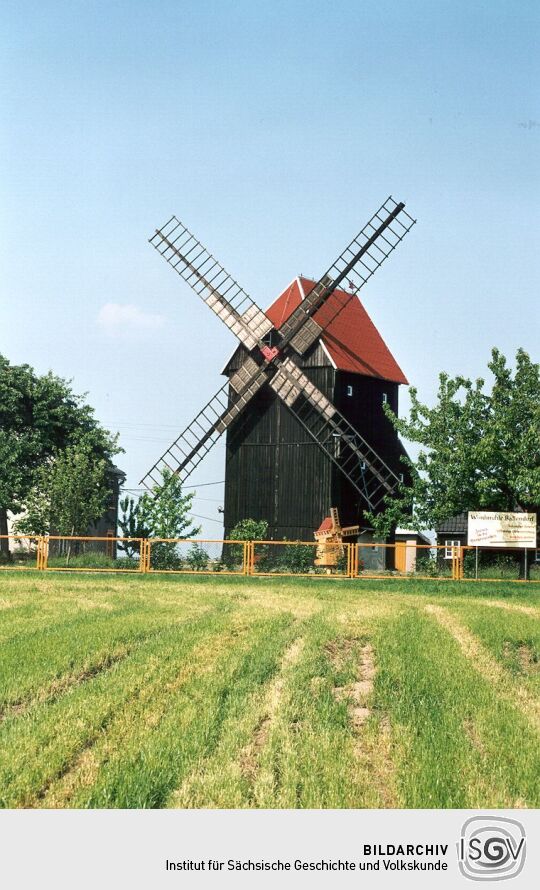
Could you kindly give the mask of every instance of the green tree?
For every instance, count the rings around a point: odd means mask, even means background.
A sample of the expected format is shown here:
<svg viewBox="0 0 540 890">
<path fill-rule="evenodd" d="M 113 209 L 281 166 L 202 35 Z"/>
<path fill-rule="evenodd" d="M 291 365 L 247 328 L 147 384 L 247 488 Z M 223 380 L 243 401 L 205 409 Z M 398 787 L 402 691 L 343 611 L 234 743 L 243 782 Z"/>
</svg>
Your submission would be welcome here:
<svg viewBox="0 0 540 890">
<path fill-rule="evenodd" d="M 151 492 L 143 494 L 134 506 L 134 521 L 141 532 L 141 537 L 164 538 L 185 540 L 196 537 L 200 532 L 200 526 L 194 526 L 190 513 L 195 492 L 184 494 L 180 477 L 166 468 L 162 472 L 162 482 L 154 486 Z M 151 546 L 151 563 L 153 568 L 176 568 L 181 564 L 176 551 L 176 544 L 172 541 L 165 541 Z"/>
<path fill-rule="evenodd" d="M 411 486 L 402 486 L 398 498 L 388 500 L 386 510 L 377 516 L 366 514 L 380 535 L 388 534 L 392 526 L 405 523 L 418 529 L 435 527 L 449 517 L 468 510 L 483 509 L 538 512 L 540 508 L 540 368 L 522 348 L 516 354 L 515 371 L 508 367 L 507 359 L 494 348 L 488 367 L 494 377 L 491 392 L 486 392 L 484 379 L 470 380 L 460 376 L 453 378 L 441 372 L 436 405 L 431 408 L 421 402 L 414 387 L 410 391 L 412 404 L 409 419 L 398 419 L 386 405 L 386 413 L 399 433 L 405 438 L 421 446 L 417 461 L 404 460 L 411 472 Z"/>
<path fill-rule="evenodd" d="M 107 483 L 107 462 L 102 458 L 96 458 L 90 447 L 81 443 L 67 448 L 37 468 L 34 474 L 34 485 L 27 494 L 25 515 L 17 524 L 17 530 L 24 534 L 54 534 L 70 536 L 86 535 L 91 524 L 97 521 L 104 511 L 110 492 Z M 72 547 L 69 542 L 66 549 L 69 560 Z"/>
<path fill-rule="evenodd" d="M 40 376 L 28 365 L 12 365 L 5 356 L 0 356 L 0 534 L 7 532 L 7 511 L 18 512 L 25 506 L 29 492 L 43 479 L 35 475 L 39 468 L 46 467 L 48 461 L 53 460 L 67 447 L 81 446 L 90 451 L 95 458 L 110 461 L 119 450 L 116 437 L 100 426 L 94 416 L 93 409 L 84 401 L 84 397 L 74 393 L 69 382 L 51 373 Z"/>
<path fill-rule="evenodd" d="M 141 514 L 140 498 L 136 500 L 132 497 L 126 494 L 119 502 L 119 507 L 121 512 L 118 519 L 118 524 L 120 535 L 125 538 L 132 538 L 137 539 L 148 538 L 150 533 L 148 527 L 143 521 Z M 139 553 L 140 545 L 135 541 L 130 541 L 126 540 L 122 542 L 118 542 L 118 549 L 124 551 L 129 558 L 133 558 Z"/>
</svg>

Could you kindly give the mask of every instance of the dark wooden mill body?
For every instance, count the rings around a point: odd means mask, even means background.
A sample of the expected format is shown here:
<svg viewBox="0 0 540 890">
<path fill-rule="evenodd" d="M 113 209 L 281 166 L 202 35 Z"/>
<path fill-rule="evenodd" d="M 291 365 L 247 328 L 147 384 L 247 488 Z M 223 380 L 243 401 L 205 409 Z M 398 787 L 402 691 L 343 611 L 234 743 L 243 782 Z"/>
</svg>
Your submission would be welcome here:
<svg viewBox="0 0 540 890">
<path fill-rule="evenodd" d="M 271 540 L 312 540 L 314 531 L 332 506 L 337 507 L 345 525 L 359 524 L 367 532 L 363 515 L 366 505 L 356 489 L 312 439 L 297 419 L 269 387 L 265 387 L 251 400 L 249 412 L 241 416 L 227 429 L 224 515 L 225 538 L 244 517 L 268 520 L 268 535 Z M 407 381 L 356 296 L 341 292 L 346 308 L 298 362 L 305 374 L 365 438 L 397 475 L 407 474 L 400 457 L 406 452 L 383 408 L 384 401 L 398 414 L 399 385 Z M 283 319 L 283 312 L 288 313 L 312 287 L 314 282 L 298 278 L 284 291 L 266 313 L 277 326 Z M 241 367 L 248 352 L 240 345 L 222 372 L 229 377 Z M 338 458 L 341 441 L 335 436 L 331 445 Z"/>
<path fill-rule="evenodd" d="M 383 396 L 397 412 L 397 386 L 406 381 L 356 295 L 408 233 L 416 221 L 390 195 L 315 284 L 298 278 L 265 313 L 182 222 L 173 216 L 149 240 L 154 247 L 239 340 L 241 344 L 226 369 L 229 378 L 140 481 L 151 490 L 157 490 L 169 472 L 187 479 L 222 435 L 227 432 L 225 535 L 240 519 L 259 518 L 268 520 L 273 538 L 310 539 L 331 506 L 338 508 L 345 523 L 361 523 L 364 511 L 378 511 L 400 488 L 403 470 L 399 458 L 402 448 L 383 412 Z"/>
</svg>

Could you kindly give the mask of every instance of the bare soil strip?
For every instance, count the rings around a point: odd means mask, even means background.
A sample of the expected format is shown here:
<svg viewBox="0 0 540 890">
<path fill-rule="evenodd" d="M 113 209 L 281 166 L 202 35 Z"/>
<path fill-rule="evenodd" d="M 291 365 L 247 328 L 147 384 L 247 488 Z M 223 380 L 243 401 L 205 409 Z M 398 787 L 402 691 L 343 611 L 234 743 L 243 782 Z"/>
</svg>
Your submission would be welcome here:
<svg viewBox="0 0 540 890">
<path fill-rule="evenodd" d="M 373 648 L 368 642 L 360 650 L 360 657 L 358 673 L 358 679 L 342 687 L 335 687 L 334 694 L 338 700 L 348 699 L 351 721 L 356 731 L 366 722 L 372 711 L 368 705 L 373 689 L 373 683 L 376 670 L 375 668 Z M 345 641 L 344 651 L 350 650 L 355 641 Z"/>
<path fill-rule="evenodd" d="M 540 729 L 540 703 L 532 696 L 528 690 L 513 681 L 508 673 L 489 652 L 475 635 L 452 614 L 441 606 L 430 604 L 425 606 L 425 611 L 436 619 L 442 627 L 450 633 L 457 642 L 466 658 L 471 662 L 480 675 L 490 683 L 498 687 L 498 692 L 502 691 L 512 704 L 518 707 L 536 729 Z"/>
<path fill-rule="evenodd" d="M 348 700 L 349 715 L 355 736 L 354 755 L 368 772 L 382 806 L 389 808 L 397 806 L 397 794 L 395 786 L 395 773 L 392 755 L 392 737 L 390 723 L 386 716 L 379 720 L 378 731 L 374 733 L 366 731 L 364 726 L 371 715 L 371 700 L 376 672 L 374 650 L 370 643 L 365 643 L 359 650 L 358 676 L 356 680 L 342 687 L 335 687 L 334 694 L 338 700 Z M 327 646 L 327 651 L 336 668 L 358 646 L 359 640 L 340 640 L 337 647 Z"/>
<path fill-rule="evenodd" d="M 272 725 L 282 699 L 285 680 L 284 672 L 298 661 L 304 646 L 304 639 L 300 637 L 291 643 L 285 652 L 280 663 L 279 670 L 277 674 L 270 683 L 266 694 L 263 711 L 264 715 L 257 725 L 250 743 L 243 749 L 240 755 L 240 768 L 243 775 L 252 782 L 257 774 L 260 754 L 267 743 Z"/>
</svg>

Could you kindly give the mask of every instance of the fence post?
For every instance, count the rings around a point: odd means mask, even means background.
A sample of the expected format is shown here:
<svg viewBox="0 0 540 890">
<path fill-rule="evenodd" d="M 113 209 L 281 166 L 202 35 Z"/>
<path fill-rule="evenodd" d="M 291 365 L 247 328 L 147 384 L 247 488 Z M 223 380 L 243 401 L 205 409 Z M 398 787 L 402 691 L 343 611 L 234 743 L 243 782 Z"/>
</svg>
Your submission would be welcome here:
<svg viewBox="0 0 540 890">
<path fill-rule="evenodd" d="M 144 539 L 139 539 L 139 572 L 144 572 L 144 562 L 145 554 Z"/>
<path fill-rule="evenodd" d="M 48 540 L 43 536 L 39 536 L 37 540 L 36 565 L 37 570 L 41 571 L 47 569 L 48 551 Z"/>
<path fill-rule="evenodd" d="M 452 546 L 452 580 L 458 581 L 463 579 L 463 550 L 461 546 Z"/>
<path fill-rule="evenodd" d="M 149 571 L 150 563 L 150 543 L 148 539 L 139 539 L 140 543 L 140 562 L 139 571 L 142 573 L 146 573 Z"/>
</svg>

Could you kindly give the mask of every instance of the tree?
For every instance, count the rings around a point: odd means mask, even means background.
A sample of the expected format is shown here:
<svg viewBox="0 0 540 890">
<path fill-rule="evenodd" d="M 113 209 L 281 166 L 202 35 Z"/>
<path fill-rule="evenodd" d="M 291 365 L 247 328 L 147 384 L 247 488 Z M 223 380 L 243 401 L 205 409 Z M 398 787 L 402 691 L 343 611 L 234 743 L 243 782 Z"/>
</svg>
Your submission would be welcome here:
<svg viewBox="0 0 540 890">
<path fill-rule="evenodd" d="M 29 365 L 11 365 L 5 356 L 0 356 L 0 534 L 7 532 L 7 511 L 19 512 L 25 504 L 28 494 L 40 480 L 36 475 L 40 467 L 45 467 L 48 461 L 53 460 L 67 447 L 80 445 L 91 452 L 97 460 L 111 461 L 113 455 L 120 451 L 116 437 L 100 426 L 94 416 L 92 408 L 84 402 L 84 397 L 74 393 L 69 382 L 51 373 L 39 377 Z"/>
<path fill-rule="evenodd" d="M 118 523 L 124 536 L 161 538 L 179 540 L 192 538 L 200 533 L 200 526 L 193 526 L 190 511 L 195 493 L 184 494 L 180 478 L 165 467 L 162 474 L 162 482 L 154 486 L 151 493 L 145 493 L 136 501 L 131 498 L 124 499 L 121 504 L 123 515 Z M 152 568 L 178 568 L 179 562 L 174 541 L 152 544 L 151 555 Z M 126 541 L 123 547 L 129 555 L 137 551 L 134 546 L 130 551 Z"/>
<path fill-rule="evenodd" d="M 122 537 L 135 539 L 148 538 L 150 533 L 147 525 L 144 523 L 141 515 L 140 498 L 136 500 L 128 495 L 119 500 L 119 507 L 121 511 L 118 521 L 118 526 Z M 129 558 L 133 558 L 139 553 L 140 545 L 137 541 L 132 541 L 126 540 L 122 542 L 118 542 L 118 549 L 124 551 Z"/>
<path fill-rule="evenodd" d="M 85 535 L 90 525 L 99 519 L 105 508 L 110 491 L 107 485 L 107 464 L 105 460 L 96 458 L 89 447 L 81 445 L 69 446 L 37 469 L 34 475 L 35 483 L 28 493 L 25 516 L 17 523 L 17 528 L 24 533 L 35 534 L 48 534 L 52 532 L 61 535 Z"/>
<path fill-rule="evenodd" d="M 386 405 L 386 414 L 403 437 L 422 446 L 416 462 L 402 458 L 411 471 L 411 486 L 402 485 L 398 498 L 388 499 L 385 511 L 377 516 L 367 514 L 377 533 L 386 536 L 394 525 L 407 523 L 418 529 L 435 527 L 449 517 L 464 511 L 479 509 L 538 512 L 540 508 L 540 368 L 522 348 L 516 354 L 515 373 L 508 367 L 507 360 L 496 348 L 488 365 L 494 379 L 490 393 L 484 391 L 485 381 L 480 378 L 473 382 L 461 376 L 453 378 L 441 372 L 436 405 L 432 409 L 419 401 L 416 388 L 410 390 L 412 404 L 409 419 L 398 419 Z"/>
</svg>

